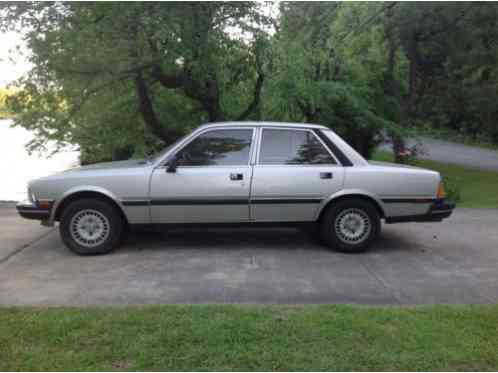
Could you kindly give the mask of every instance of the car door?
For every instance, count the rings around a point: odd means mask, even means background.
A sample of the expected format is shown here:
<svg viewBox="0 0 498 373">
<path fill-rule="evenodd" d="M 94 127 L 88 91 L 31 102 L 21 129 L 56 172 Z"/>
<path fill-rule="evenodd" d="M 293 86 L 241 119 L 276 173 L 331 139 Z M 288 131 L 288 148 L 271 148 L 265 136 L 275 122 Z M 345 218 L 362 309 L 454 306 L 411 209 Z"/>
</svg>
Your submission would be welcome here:
<svg viewBox="0 0 498 373">
<path fill-rule="evenodd" d="M 314 220 L 319 207 L 323 200 L 343 187 L 344 169 L 330 151 L 312 130 L 306 129 L 284 128 L 261 128 L 259 143 L 259 151 L 253 171 L 253 177 L 250 206 L 252 221 L 309 221 Z"/>
<path fill-rule="evenodd" d="M 155 223 L 198 223 L 243 222 L 249 220 L 249 208 L 248 203 L 252 169 L 250 165 L 251 154 L 254 141 L 254 128 L 224 128 L 207 129 L 198 135 L 178 151 L 175 156 L 177 166 L 175 172 L 168 172 L 168 168 L 164 165 L 154 170 L 151 179 L 150 195 L 151 203 L 151 220 Z"/>
</svg>

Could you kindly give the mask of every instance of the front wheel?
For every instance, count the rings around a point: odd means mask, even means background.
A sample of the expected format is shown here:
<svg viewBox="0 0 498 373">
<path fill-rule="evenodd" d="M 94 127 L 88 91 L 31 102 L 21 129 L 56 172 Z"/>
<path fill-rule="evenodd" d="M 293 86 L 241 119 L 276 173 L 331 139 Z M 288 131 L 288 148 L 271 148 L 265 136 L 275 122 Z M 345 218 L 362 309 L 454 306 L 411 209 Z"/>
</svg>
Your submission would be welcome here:
<svg viewBox="0 0 498 373">
<path fill-rule="evenodd" d="M 60 233 L 63 240 L 67 247 L 79 255 L 93 255 L 109 253 L 118 243 L 123 233 L 124 223 L 121 216 L 115 207 L 104 201 L 97 199 L 81 199 L 71 203 L 63 210 L 60 222 Z"/>
<path fill-rule="evenodd" d="M 325 244 L 339 251 L 350 253 L 354 253 L 366 251 L 378 237 L 381 228 L 380 215 L 376 207 L 371 203 L 365 200 L 357 199 L 349 199 L 334 203 L 325 211 L 320 223 L 320 231 L 321 237 Z"/>
</svg>

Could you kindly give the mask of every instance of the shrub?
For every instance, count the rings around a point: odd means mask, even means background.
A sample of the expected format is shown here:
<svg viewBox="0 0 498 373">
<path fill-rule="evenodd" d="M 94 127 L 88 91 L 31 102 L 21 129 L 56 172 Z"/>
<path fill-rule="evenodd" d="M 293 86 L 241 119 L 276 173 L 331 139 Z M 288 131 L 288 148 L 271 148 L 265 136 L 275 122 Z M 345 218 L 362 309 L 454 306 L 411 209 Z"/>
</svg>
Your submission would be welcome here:
<svg viewBox="0 0 498 373">
<path fill-rule="evenodd" d="M 462 201 L 461 196 L 461 192 L 460 179 L 455 177 L 453 177 L 443 176 L 443 180 L 446 193 L 447 197 L 447 199 L 455 203 L 461 202 Z"/>
</svg>

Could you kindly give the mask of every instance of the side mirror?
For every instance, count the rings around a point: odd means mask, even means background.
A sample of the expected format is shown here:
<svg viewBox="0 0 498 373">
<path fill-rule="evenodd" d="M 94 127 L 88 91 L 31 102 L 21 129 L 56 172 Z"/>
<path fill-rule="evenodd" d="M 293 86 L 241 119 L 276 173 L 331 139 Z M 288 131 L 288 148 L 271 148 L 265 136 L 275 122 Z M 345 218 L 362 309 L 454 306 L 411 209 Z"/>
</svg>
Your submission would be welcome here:
<svg viewBox="0 0 498 373">
<path fill-rule="evenodd" d="M 176 156 L 174 156 L 168 161 L 166 169 L 166 172 L 171 173 L 175 173 L 177 168 L 177 160 Z"/>
</svg>

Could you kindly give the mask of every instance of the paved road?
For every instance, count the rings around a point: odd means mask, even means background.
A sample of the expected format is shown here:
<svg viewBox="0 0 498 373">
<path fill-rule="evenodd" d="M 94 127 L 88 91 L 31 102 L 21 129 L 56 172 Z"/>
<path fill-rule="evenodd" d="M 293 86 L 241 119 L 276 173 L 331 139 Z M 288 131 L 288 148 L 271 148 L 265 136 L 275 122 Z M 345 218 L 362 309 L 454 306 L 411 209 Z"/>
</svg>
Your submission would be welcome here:
<svg viewBox="0 0 498 373">
<path fill-rule="evenodd" d="M 123 247 L 111 255 L 95 257 L 77 257 L 64 248 L 56 231 L 51 231 L 40 239 L 0 263 L 0 304 L 65 305 L 169 303 L 350 303 L 375 304 L 472 303 L 498 303 L 498 210 L 459 209 L 451 218 L 440 224 L 404 224 L 384 226 L 382 237 L 371 252 L 358 255 L 339 254 L 318 245 L 300 232 L 292 229 L 250 230 L 178 230 L 165 234 L 144 233 L 132 235 Z M 2 246 L 10 240 L 3 229 L 0 234 Z M 10 217 L 1 215 L 0 226 Z M 25 226 L 24 233 L 37 228 Z M 1 255 L 9 255 L 4 249 Z"/>
<path fill-rule="evenodd" d="M 498 150 L 491 150 L 454 143 L 431 139 L 429 138 L 422 138 L 422 143 L 427 154 L 420 156 L 424 159 L 430 159 L 446 163 L 453 163 L 485 170 L 498 171 Z M 386 150 L 391 150 L 391 145 L 384 144 L 379 148 Z M 410 140 L 407 145 L 414 145 L 414 140 Z"/>
</svg>

